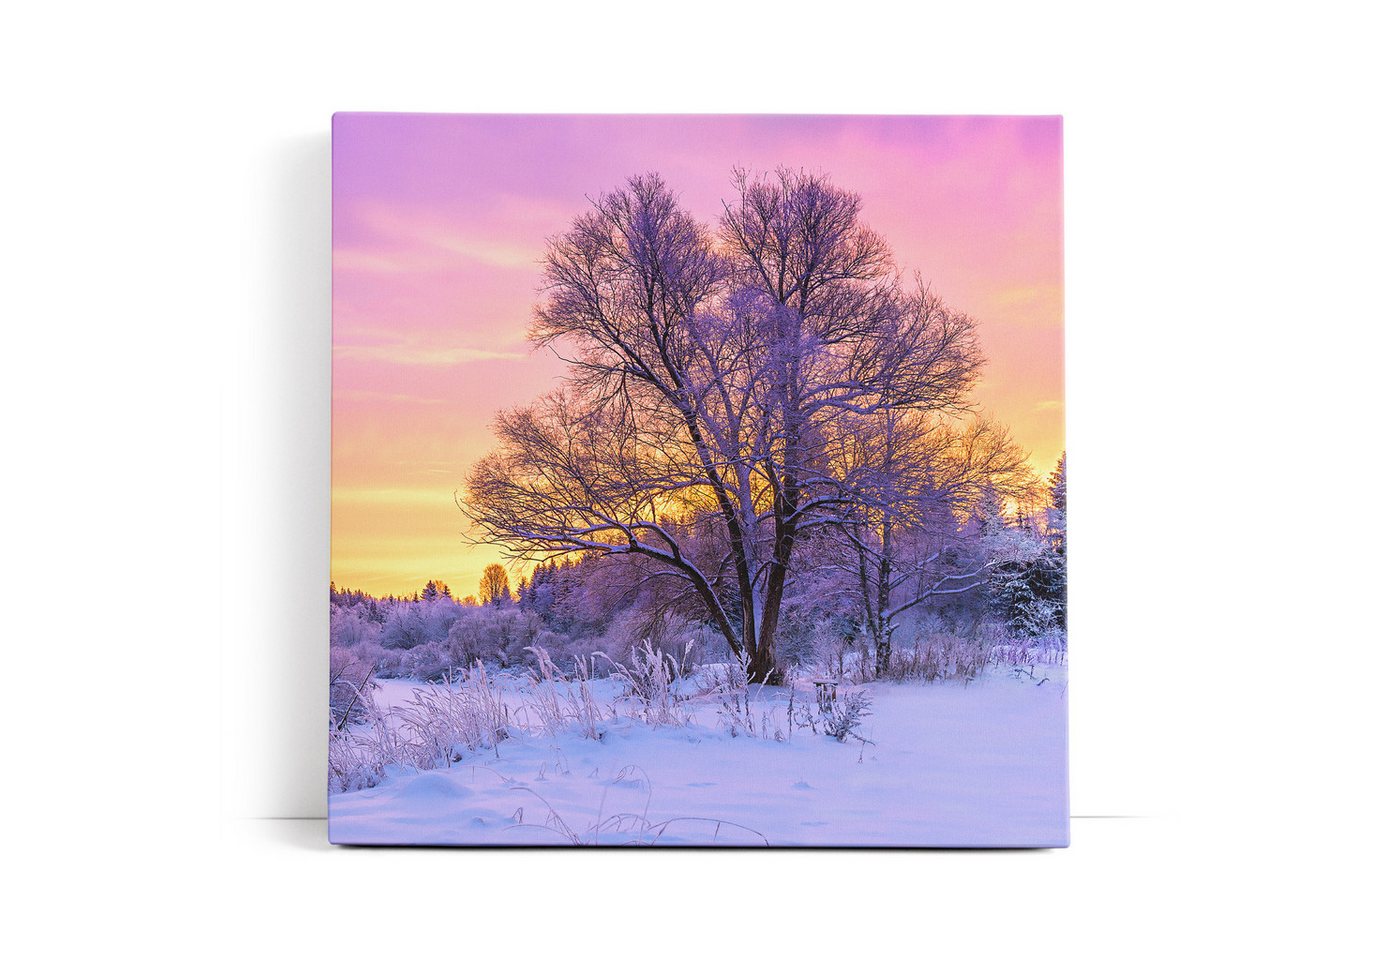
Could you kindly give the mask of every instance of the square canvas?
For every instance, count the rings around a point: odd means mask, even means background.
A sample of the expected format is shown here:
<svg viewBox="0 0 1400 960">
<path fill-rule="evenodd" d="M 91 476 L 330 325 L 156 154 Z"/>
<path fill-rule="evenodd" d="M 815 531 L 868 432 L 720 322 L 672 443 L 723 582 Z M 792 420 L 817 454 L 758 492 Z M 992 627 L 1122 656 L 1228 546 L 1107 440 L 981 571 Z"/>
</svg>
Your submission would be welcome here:
<svg viewBox="0 0 1400 960">
<path fill-rule="evenodd" d="M 1063 412 L 1062 127 L 1059 117 L 467 115 L 339 114 L 333 120 L 333 458 L 328 781 L 330 841 L 344 844 L 860 847 L 1051 847 L 1067 845 L 1066 503 Z"/>
</svg>

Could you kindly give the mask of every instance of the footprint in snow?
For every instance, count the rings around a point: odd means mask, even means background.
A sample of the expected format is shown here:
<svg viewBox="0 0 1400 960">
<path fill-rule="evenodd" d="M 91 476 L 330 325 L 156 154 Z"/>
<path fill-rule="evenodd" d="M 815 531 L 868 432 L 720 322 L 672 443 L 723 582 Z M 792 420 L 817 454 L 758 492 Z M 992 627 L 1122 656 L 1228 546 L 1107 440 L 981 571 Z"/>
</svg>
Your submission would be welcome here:
<svg viewBox="0 0 1400 960">
<path fill-rule="evenodd" d="M 812 790 L 816 789 L 805 781 L 800 780 L 793 783 L 792 785 L 794 789 L 805 790 Z"/>
</svg>

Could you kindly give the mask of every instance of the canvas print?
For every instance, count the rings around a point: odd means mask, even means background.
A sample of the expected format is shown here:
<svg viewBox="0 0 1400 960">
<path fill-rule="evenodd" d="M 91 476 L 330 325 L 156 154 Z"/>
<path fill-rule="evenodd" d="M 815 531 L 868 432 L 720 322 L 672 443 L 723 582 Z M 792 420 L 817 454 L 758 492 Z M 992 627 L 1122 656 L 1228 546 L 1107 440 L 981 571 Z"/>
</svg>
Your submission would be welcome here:
<svg viewBox="0 0 1400 960">
<path fill-rule="evenodd" d="M 1063 411 L 1062 129 L 1059 117 L 338 115 L 333 120 L 333 460 L 329 702 L 329 839 L 344 844 L 857 847 L 1050 847 L 1067 845 L 1066 472 Z"/>
</svg>

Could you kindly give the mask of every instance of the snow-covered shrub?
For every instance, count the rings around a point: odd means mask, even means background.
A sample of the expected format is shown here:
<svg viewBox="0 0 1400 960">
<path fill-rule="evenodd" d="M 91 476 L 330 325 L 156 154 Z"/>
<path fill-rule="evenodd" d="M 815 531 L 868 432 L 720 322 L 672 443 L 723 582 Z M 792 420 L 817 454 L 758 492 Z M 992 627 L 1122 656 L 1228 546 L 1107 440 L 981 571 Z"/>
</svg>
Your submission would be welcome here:
<svg viewBox="0 0 1400 960">
<path fill-rule="evenodd" d="M 399 649 L 389 649 L 378 647 L 378 669 L 377 676 L 389 678 L 407 676 L 407 670 L 405 663 L 406 651 Z"/>
<path fill-rule="evenodd" d="M 507 736 L 512 716 L 503 696 L 479 662 L 471 671 L 460 671 L 447 683 L 414 689 L 411 701 L 390 711 L 398 727 L 399 745 L 396 760 L 424 770 L 460 759 L 460 751 L 493 747 Z"/>
<path fill-rule="evenodd" d="M 611 679 L 621 682 L 625 691 L 618 701 L 633 707 L 633 715 L 653 726 L 680 726 L 690 722 L 690 716 L 682 704 L 683 697 L 678 693 L 679 679 L 683 674 L 682 665 L 690 650 L 683 651 L 679 660 L 654 648 L 648 639 L 639 647 L 633 647 L 625 664 L 605 655 L 599 656 L 613 668 Z"/>
<path fill-rule="evenodd" d="M 1044 631 L 1034 639 L 1036 647 L 1040 653 L 1041 659 L 1054 662 L 1063 661 L 1067 648 L 1067 637 L 1066 630 L 1062 627 L 1053 627 Z"/>
<path fill-rule="evenodd" d="M 995 649 L 993 645 L 981 639 L 953 634 L 933 634 L 917 638 L 911 646 L 896 646 L 892 649 L 890 662 L 884 678 L 894 681 L 922 680 L 929 681 L 958 680 L 969 682 L 976 677 L 992 662 Z"/>
<path fill-rule="evenodd" d="M 418 609 L 418 603 L 396 603 L 389 609 L 381 633 L 381 644 L 387 648 L 409 649 L 425 642 L 428 638 L 423 619 Z"/>
<path fill-rule="evenodd" d="M 976 636 L 990 648 L 990 662 L 1014 666 L 1027 666 L 1039 663 L 1063 663 L 1065 652 L 1065 637 L 1062 628 L 1052 627 L 1037 635 L 1030 635 L 1002 623 L 993 621 L 979 627 Z"/>
<path fill-rule="evenodd" d="M 425 643 L 406 651 L 402 655 L 401 671 L 414 679 L 429 681 L 436 681 L 451 673 L 458 664 L 451 655 L 447 644 Z"/>
<path fill-rule="evenodd" d="M 361 789 L 378 784 L 389 766 L 413 767 L 424 770 L 457 762 L 464 752 L 493 747 L 510 734 L 512 713 L 491 677 L 479 663 L 472 671 L 458 671 L 448 682 L 414 690 L 411 702 L 386 710 L 368 705 L 360 722 L 330 731 L 328 787 L 333 792 Z"/>
<path fill-rule="evenodd" d="M 600 739 L 604 712 L 594 691 L 587 662 L 581 659 L 575 663 L 574 677 L 571 681 L 554 663 L 548 651 L 539 647 L 532 647 L 528 649 L 536 659 L 538 666 L 530 671 L 525 697 L 527 711 L 533 715 L 541 733 L 552 736 L 573 725 L 588 739 Z"/>
<path fill-rule="evenodd" d="M 371 695 L 376 686 L 373 679 L 375 667 L 344 648 L 336 647 L 331 649 L 329 702 L 328 785 L 331 792 L 361 789 L 377 784 L 383 777 L 383 763 L 358 743 L 357 727 L 373 720 L 378 712 Z"/>
<path fill-rule="evenodd" d="M 498 646 L 479 613 L 475 612 L 456 621 L 449 630 L 447 643 L 451 658 L 464 664 L 489 660 L 495 662 L 498 658 Z"/>
<path fill-rule="evenodd" d="M 693 623 L 681 617 L 668 614 L 657 616 L 642 610 L 630 610 L 618 618 L 597 642 L 597 650 L 619 660 L 630 658 L 633 650 L 649 642 L 654 650 L 671 658 L 681 671 L 681 676 L 689 676 L 694 665 L 731 656 L 730 651 L 721 634 L 710 625 Z"/>
<path fill-rule="evenodd" d="M 813 730 L 814 734 L 821 733 L 834 738 L 839 742 L 844 742 L 849 738 L 870 742 L 855 732 L 861 725 L 864 718 L 872 713 L 870 696 L 864 691 L 856 690 L 819 706 L 816 714 L 812 712 L 810 704 L 803 704 L 797 708 L 796 725 Z"/>
<path fill-rule="evenodd" d="M 350 651 L 342 647 L 332 647 L 330 655 L 329 684 L 329 701 L 330 723 L 333 728 L 342 728 L 348 724 L 360 722 L 365 714 L 367 704 L 371 703 L 370 694 L 376 686 L 374 682 L 375 663 L 362 661 Z"/>
<path fill-rule="evenodd" d="M 385 764 L 361 744 L 364 739 L 349 731 L 332 730 L 328 747 L 328 790 L 331 794 L 371 788 L 383 780 Z"/>
<path fill-rule="evenodd" d="M 731 651 L 722 634 L 712 626 L 707 624 L 684 626 L 674 638 L 675 648 L 672 652 L 678 654 L 687 651 L 686 663 L 692 666 L 697 663 L 711 662 L 731 655 Z"/>
<path fill-rule="evenodd" d="M 776 707 L 768 706 L 761 702 L 755 703 L 752 690 L 757 686 L 748 682 L 748 660 L 741 656 L 737 661 L 729 660 L 706 664 L 695 671 L 696 681 L 694 699 L 716 703 L 719 713 L 719 728 L 729 733 L 731 737 L 748 736 L 782 742 L 790 738 L 793 724 L 794 690 L 789 686 L 787 702 Z"/>
<path fill-rule="evenodd" d="M 426 643 L 436 643 L 445 642 L 453 624 L 477 609 L 459 604 L 447 596 L 438 596 L 430 600 L 396 602 L 389 610 L 380 633 L 380 642 L 384 647 L 407 649 Z"/>
<path fill-rule="evenodd" d="M 527 647 L 558 642 L 557 636 L 548 631 L 538 615 L 509 605 L 490 605 L 485 607 L 462 608 L 463 614 L 451 624 L 445 636 L 451 658 L 459 667 L 479 661 L 502 666 L 518 666 L 528 660 Z"/>
<path fill-rule="evenodd" d="M 344 606 L 332 604 L 330 608 L 330 635 L 331 645 L 338 647 L 353 647 L 365 643 L 377 643 L 381 628 L 380 624 L 369 619 L 367 609 L 362 606 Z"/>
<path fill-rule="evenodd" d="M 842 743 L 850 736 L 856 736 L 855 731 L 862 723 L 863 719 L 871 713 L 871 700 L 865 691 L 857 690 L 839 697 L 822 712 L 825 732 Z"/>
<path fill-rule="evenodd" d="M 695 622 L 671 613 L 660 613 L 645 604 L 638 604 L 618 611 L 598 633 L 581 633 L 577 639 L 563 639 L 560 648 L 550 647 L 557 655 L 599 657 L 620 663 L 631 661 L 634 652 L 648 646 L 654 651 L 669 657 L 684 676 L 688 676 L 691 669 L 696 663 L 729 656 L 728 648 L 719 632 L 709 625 Z"/>
<path fill-rule="evenodd" d="M 395 675 L 385 670 L 385 662 L 391 652 L 386 650 L 375 640 L 364 640 L 349 648 L 349 652 L 357 659 L 372 666 L 377 677 L 385 677 Z M 402 651 L 391 651 L 396 659 Z"/>
<path fill-rule="evenodd" d="M 596 635 L 585 634 L 574 637 L 546 629 L 539 634 L 532 646 L 548 650 L 558 666 L 567 674 L 577 674 L 580 662 L 585 663 L 585 670 L 590 669 L 596 655 L 609 652 L 605 645 L 599 643 L 599 639 Z"/>
<path fill-rule="evenodd" d="M 432 599 L 421 600 L 416 605 L 427 642 L 445 642 L 453 624 L 475 608 L 469 606 L 465 606 L 455 601 L 448 595 L 439 594 Z"/>
<path fill-rule="evenodd" d="M 795 700 L 793 688 L 789 688 L 786 708 L 766 708 L 761 704 L 755 705 L 744 669 L 740 667 L 730 678 L 737 680 L 719 691 L 720 725 L 732 738 L 742 735 L 781 742 L 790 739 L 793 725 Z M 784 723 L 779 714 L 786 717 L 786 735 L 783 731 Z"/>
<path fill-rule="evenodd" d="M 625 662 L 631 658 L 634 648 L 645 641 L 651 643 L 651 632 L 649 626 L 652 618 L 637 610 L 628 609 L 619 612 L 607 625 L 603 631 L 591 640 L 592 652 L 612 661 Z"/>
<path fill-rule="evenodd" d="M 739 662 L 726 662 L 706 671 L 704 692 L 717 700 L 720 706 L 720 724 L 733 738 L 745 734 L 753 737 L 757 733 L 747 675 L 747 658 L 741 657 Z"/>
<path fill-rule="evenodd" d="M 807 653 L 802 662 L 802 673 L 833 678 L 868 679 L 865 668 L 873 666 L 866 637 L 843 622 L 835 619 L 823 619 L 811 622 L 806 647 Z"/>
</svg>

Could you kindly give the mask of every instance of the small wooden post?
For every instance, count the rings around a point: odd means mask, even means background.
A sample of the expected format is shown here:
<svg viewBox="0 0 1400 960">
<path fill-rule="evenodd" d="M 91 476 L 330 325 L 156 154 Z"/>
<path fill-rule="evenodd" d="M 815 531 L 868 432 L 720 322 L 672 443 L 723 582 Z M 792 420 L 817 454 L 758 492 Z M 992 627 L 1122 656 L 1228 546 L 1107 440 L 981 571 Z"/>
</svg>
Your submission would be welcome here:
<svg viewBox="0 0 1400 960">
<path fill-rule="evenodd" d="M 838 681 L 831 679 L 819 679 L 814 681 L 814 686 L 816 690 L 819 710 L 826 712 L 830 711 L 835 703 Z"/>
</svg>

